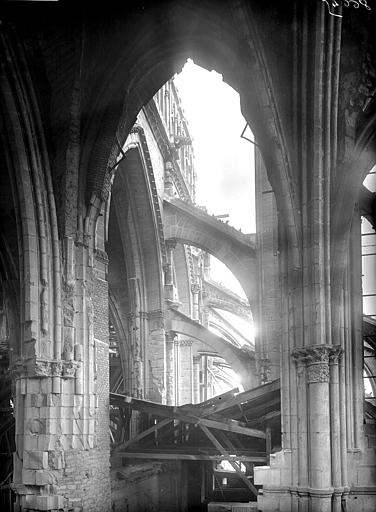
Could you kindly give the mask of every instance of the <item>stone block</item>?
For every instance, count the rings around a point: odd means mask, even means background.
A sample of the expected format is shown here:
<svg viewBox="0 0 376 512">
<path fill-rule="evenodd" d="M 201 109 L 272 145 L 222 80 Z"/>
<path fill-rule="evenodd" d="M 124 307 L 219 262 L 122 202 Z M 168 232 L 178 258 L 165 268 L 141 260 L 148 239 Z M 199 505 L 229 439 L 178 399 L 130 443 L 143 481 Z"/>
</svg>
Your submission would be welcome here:
<svg viewBox="0 0 376 512">
<path fill-rule="evenodd" d="M 25 378 L 20 378 L 17 382 L 18 387 L 17 392 L 19 392 L 20 395 L 26 395 L 27 391 L 27 386 L 26 382 L 27 382 Z"/>
<path fill-rule="evenodd" d="M 27 393 L 34 394 L 39 394 L 41 390 L 40 381 L 42 379 L 36 378 L 31 378 L 27 380 L 26 389 L 27 387 Z"/>
<path fill-rule="evenodd" d="M 65 466 L 63 456 L 63 452 L 54 450 L 48 452 L 48 465 L 50 469 L 54 469 L 56 470 L 63 469 Z"/>
<path fill-rule="evenodd" d="M 42 434 L 38 436 L 38 450 L 47 451 L 55 449 L 56 444 L 58 435 L 54 434 Z"/>
<path fill-rule="evenodd" d="M 60 407 L 53 406 L 51 407 L 41 407 L 41 417 L 44 418 L 52 418 L 50 419 L 60 418 L 61 416 Z"/>
<path fill-rule="evenodd" d="M 72 435 L 72 448 L 75 450 L 83 450 L 87 447 L 84 446 L 83 436 L 79 435 Z"/>
<path fill-rule="evenodd" d="M 83 412 L 81 407 L 72 407 L 71 410 L 71 417 L 75 419 L 79 419 L 83 417 Z"/>
<path fill-rule="evenodd" d="M 26 407 L 25 410 L 25 417 L 29 419 L 42 418 L 41 413 L 41 408 L 37 407 Z"/>
<path fill-rule="evenodd" d="M 61 496 L 53 495 L 49 495 L 47 496 L 36 496 L 35 504 L 34 508 L 41 511 L 56 510 L 63 509 L 64 507 L 64 498 Z"/>
<path fill-rule="evenodd" d="M 75 379 L 70 379 L 62 379 L 62 394 L 74 396 Z"/>
<path fill-rule="evenodd" d="M 56 405 L 53 398 L 54 396 L 58 396 L 60 395 L 55 395 L 52 393 L 51 393 L 44 395 L 45 397 L 45 403 L 42 405 L 48 407 L 52 407 Z"/>
<path fill-rule="evenodd" d="M 76 435 L 82 435 L 84 431 L 84 420 L 75 420 L 77 419 L 73 420 L 73 424 L 72 426 L 73 428 L 72 433 Z"/>
<path fill-rule="evenodd" d="M 58 436 L 58 441 L 57 441 L 59 445 L 62 450 L 67 451 L 73 449 L 72 442 L 72 436 L 63 434 Z"/>
<path fill-rule="evenodd" d="M 82 407 L 83 403 L 83 396 L 81 395 L 73 395 L 73 405 L 76 407 Z"/>
<path fill-rule="evenodd" d="M 95 433 L 96 421 L 93 419 L 89 419 L 88 422 L 88 434 L 90 435 L 94 435 Z"/>
<path fill-rule="evenodd" d="M 76 417 L 74 414 L 74 408 L 71 406 L 64 406 L 66 407 L 61 407 L 61 413 L 60 417 L 63 418 L 72 420 Z"/>
<path fill-rule="evenodd" d="M 254 468 L 254 484 L 257 485 L 263 485 L 266 483 L 272 483 L 269 481 L 269 477 L 271 469 L 270 466 L 258 466 Z"/>
<path fill-rule="evenodd" d="M 36 485 L 36 471 L 34 470 L 26 469 L 22 469 L 22 483 L 28 485 Z"/>
<path fill-rule="evenodd" d="M 40 408 L 40 417 L 46 419 L 48 419 L 50 417 L 49 412 L 50 407 L 45 406 Z"/>
<path fill-rule="evenodd" d="M 61 406 L 64 407 L 71 407 L 75 404 L 74 403 L 75 396 L 70 394 L 62 394 L 61 396 L 60 394 L 61 400 Z"/>
<path fill-rule="evenodd" d="M 52 379 L 51 377 L 47 377 L 45 378 L 41 378 L 40 381 L 40 392 L 46 394 L 50 394 L 52 391 Z"/>
<path fill-rule="evenodd" d="M 45 485 L 55 485 L 57 482 L 57 472 L 49 470 L 38 470 L 34 473 L 36 473 L 36 485 L 44 486 Z"/>
<path fill-rule="evenodd" d="M 43 419 L 36 418 L 34 419 L 29 419 L 26 424 L 25 427 L 25 434 L 31 433 L 34 434 L 42 434 L 46 433 L 46 424 L 47 420 Z"/>
<path fill-rule="evenodd" d="M 49 401 L 48 405 L 57 406 L 62 406 L 63 395 L 56 393 L 51 393 L 51 395 L 49 395 Z"/>
<path fill-rule="evenodd" d="M 376 467 L 373 465 L 361 465 L 358 467 L 357 476 L 357 485 L 362 486 L 373 486 L 376 480 Z"/>
<path fill-rule="evenodd" d="M 38 440 L 39 436 L 35 434 L 31 434 L 23 436 L 23 449 L 25 450 L 32 451 L 37 450 L 39 449 L 38 444 Z"/>
<path fill-rule="evenodd" d="M 40 393 L 42 394 L 35 395 L 33 400 L 34 402 L 34 406 L 37 407 L 43 407 L 47 406 L 47 403 L 49 395 L 48 394 Z"/>
<path fill-rule="evenodd" d="M 36 496 L 34 495 L 26 494 L 21 497 L 21 500 L 22 510 L 31 510 L 35 509 L 36 503 Z"/>
<path fill-rule="evenodd" d="M 32 469 L 34 470 L 39 469 L 44 469 L 48 468 L 48 451 L 39 451 L 35 450 L 33 451 L 24 451 L 23 459 L 24 463 L 24 469 Z"/>
<path fill-rule="evenodd" d="M 58 420 L 55 418 L 48 418 L 44 420 L 46 424 L 46 432 L 42 432 L 44 433 L 55 434 L 53 435 L 59 434 L 61 433 L 60 429 L 60 425 L 59 420 Z"/>
<path fill-rule="evenodd" d="M 69 418 L 61 418 L 60 422 L 61 428 L 61 433 L 65 435 L 68 435 L 73 433 L 73 420 Z"/>
<path fill-rule="evenodd" d="M 13 482 L 16 483 L 21 483 L 22 481 L 22 473 L 23 469 L 22 460 L 21 460 L 16 452 L 14 452 L 13 455 Z"/>
</svg>

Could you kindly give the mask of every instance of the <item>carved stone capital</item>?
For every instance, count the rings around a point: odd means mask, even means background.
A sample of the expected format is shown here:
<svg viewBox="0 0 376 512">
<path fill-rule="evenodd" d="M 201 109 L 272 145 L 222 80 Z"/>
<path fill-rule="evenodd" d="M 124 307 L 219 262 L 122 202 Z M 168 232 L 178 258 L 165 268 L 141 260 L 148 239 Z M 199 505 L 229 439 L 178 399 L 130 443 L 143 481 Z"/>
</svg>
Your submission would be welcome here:
<svg viewBox="0 0 376 512">
<path fill-rule="evenodd" d="M 329 382 L 329 361 L 333 364 L 339 360 L 343 352 L 342 348 L 338 346 L 326 345 L 319 345 L 315 346 L 297 348 L 292 351 L 292 356 L 298 367 L 306 366 L 307 370 L 307 383 L 312 383 Z"/>
<path fill-rule="evenodd" d="M 147 318 L 149 322 L 149 330 L 152 331 L 163 329 L 164 325 L 164 312 L 160 309 L 156 310 L 148 311 Z"/>
<path fill-rule="evenodd" d="M 312 363 L 307 366 L 307 383 L 320 383 L 329 382 L 329 368 L 328 363 L 324 362 L 319 363 Z"/>
<path fill-rule="evenodd" d="M 147 313 L 149 319 L 163 319 L 164 317 L 164 311 L 161 309 L 155 309 L 157 310 L 152 310 Z"/>
<path fill-rule="evenodd" d="M 27 369 L 25 364 L 24 361 L 17 360 L 9 368 L 10 374 L 13 379 L 24 377 L 27 375 Z"/>
<path fill-rule="evenodd" d="M 197 294 L 199 293 L 201 288 L 199 287 L 201 286 L 197 283 L 193 283 L 191 286 L 191 290 L 193 294 Z"/>
<path fill-rule="evenodd" d="M 176 339 L 177 333 L 174 331 L 167 331 L 165 334 L 166 339 L 166 343 L 174 343 L 175 339 Z"/>
<path fill-rule="evenodd" d="M 165 274 L 168 273 L 171 269 L 171 263 L 167 263 L 163 265 L 163 270 Z"/>
<path fill-rule="evenodd" d="M 63 377 L 66 378 L 74 378 L 76 373 L 77 368 L 80 366 L 78 362 L 72 361 L 64 361 L 64 362 L 62 366 Z"/>
<path fill-rule="evenodd" d="M 329 354 L 332 347 L 327 345 L 317 345 L 315 346 L 302 347 L 293 349 L 292 354 L 293 359 L 297 363 L 303 363 L 307 365 L 314 363 L 329 363 Z"/>
<path fill-rule="evenodd" d="M 174 341 L 175 345 L 180 346 L 192 346 L 193 342 L 193 340 L 189 339 L 177 339 Z"/>
<path fill-rule="evenodd" d="M 333 348 L 329 355 L 329 363 L 332 364 L 338 364 L 342 357 L 344 353 L 344 351 L 341 347 L 337 346 L 335 347 L 333 347 Z"/>
<path fill-rule="evenodd" d="M 62 361 L 39 359 L 31 359 L 27 361 L 17 361 L 10 370 L 14 378 L 25 377 L 33 378 L 58 377 L 66 378 L 75 376 L 75 372 L 79 364 L 77 361 L 68 361 L 62 360 Z"/>
<path fill-rule="evenodd" d="M 96 260 L 107 265 L 109 262 L 109 260 L 107 252 L 104 251 L 99 249 L 96 249 L 95 252 L 95 256 Z"/>
<path fill-rule="evenodd" d="M 83 247 L 88 248 L 91 238 L 91 236 L 87 233 L 81 232 L 83 231 L 78 231 L 77 234 L 75 242 L 75 245 L 78 247 Z"/>
<path fill-rule="evenodd" d="M 165 241 L 166 250 L 170 251 L 174 250 L 177 244 L 177 240 L 175 238 L 171 238 L 166 240 Z"/>
<path fill-rule="evenodd" d="M 51 375 L 54 376 L 61 376 L 62 372 L 63 364 L 61 361 L 53 361 L 55 362 L 51 362 Z"/>
<path fill-rule="evenodd" d="M 50 362 L 45 360 L 37 360 L 35 361 L 34 372 L 36 377 L 47 377 L 52 375 L 51 366 Z"/>
</svg>

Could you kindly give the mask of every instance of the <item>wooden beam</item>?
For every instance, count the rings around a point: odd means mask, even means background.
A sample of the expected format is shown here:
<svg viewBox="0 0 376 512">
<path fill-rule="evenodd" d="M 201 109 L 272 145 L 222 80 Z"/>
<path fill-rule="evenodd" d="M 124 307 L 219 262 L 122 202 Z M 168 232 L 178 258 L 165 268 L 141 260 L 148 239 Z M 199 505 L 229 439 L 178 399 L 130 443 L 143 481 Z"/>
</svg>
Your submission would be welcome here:
<svg viewBox="0 0 376 512">
<path fill-rule="evenodd" d="M 199 416 L 205 411 L 209 411 L 212 407 L 229 399 L 234 397 L 236 393 L 240 390 L 238 388 L 234 388 L 227 392 L 204 401 L 197 404 L 191 404 L 193 403 L 183 405 L 179 407 L 182 411 L 192 413 Z"/>
<path fill-rule="evenodd" d="M 217 429 L 221 430 L 245 435 L 250 437 L 254 437 L 262 439 L 266 439 L 266 435 L 263 431 L 246 427 L 239 426 L 234 420 L 224 420 L 220 422 L 209 419 L 203 418 L 198 418 L 198 424 Z"/>
<path fill-rule="evenodd" d="M 236 463 L 231 459 L 227 459 L 230 456 L 226 450 L 216 438 L 212 432 L 204 425 L 200 425 L 200 427 L 205 434 L 222 455 L 228 460 L 238 475 L 241 479 L 247 486 L 256 497 L 258 495 L 258 491 L 256 487 L 249 480 L 244 474 Z"/>
<path fill-rule="evenodd" d="M 219 438 L 224 444 L 231 452 L 232 453 L 239 453 L 239 450 L 235 448 L 234 444 L 231 441 L 223 432 L 218 432 L 219 436 Z M 243 461 L 244 464 L 249 471 L 250 468 L 253 474 L 253 463 L 251 467 L 251 468 L 250 467 L 249 462 L 250 462 L 254 463 L 255 461 Z"/>
<path fill-rule="evenodd" d="M 252 424 L 258 424 L 267 422 L 281 416 L 281 411 L 279 410 L 275 411 L 272 411 L 258 418 L 253 419 L 249 420 L 249 423 Z"/>
<path fill-rule="evenodd" d="M 169 418 L 165 418 L 156 424 L 150 427 L 144 431 L 140 433 L 128 441 L 122 444 L 122 445 L 115 448 L 115 451 L 117 454 L 120 449 L 124 449 L 133 444 L 139 441 L 150 434 L 162 428 L 173 421 L 173 420 Z"/>
<path fill-rule="evenodd" d="M 180 422 L 176 422 L 176 425 L 171 425 L 171 429 L 162 431 L 158 435 L 158 446 L 162 445 L 164 446 L 169 445 L 174 446 L 178 446 L 173 442 L 177 439 L 176 435 L 180 428 Z M 155 446 L 155 439 L 150 438 L 142 443 L 142 450 L 149 447 L 154 450 Z"/>
<path fill-rule="evenodd" d="M 142 443 L 135 446 L 129 447 L 125 450 L 128 453 L 134 452 L 135 453 L 139 452 L 148 453 L 146 452 L 155 453 L 187 454 L 205 455 L 222 457 L 222 455 L 218 454 L 218 450 L 210 442 L 210 446 L 200 446 L 195 445 L 187 446 L 182 446 L 172 444 L 168 445 L 164 445 L 157 448 L 153 447 L 147 448 Z M 235 449 L 235 452 L 229 452 L 230 456 L 236 459 L 240 457 L 252 458 L 259 462 L 263 462 L 266 461 L 266 457 L 265 453 L 258 453 L 251 450 L 244 450 L 240 451 Z"/>
<path fill-rule="evenodd" d="M 247 404 L 248 409 L 245 409 L 240 412 L 233 415 L 235 419 L 244 418 L 248 414 L 247 420 L 247 424 L 251 423 L 254 420 L 260 417 L 265 415 L 265 410 L 276 407 L 279 409 L 280 403 L 280 397 L 275 397 L 270 399 L 266 402 L 260 404 L 256 406 L 251 406 Z"/>
<path fill-rule="evenodd" d="M 192 453 L 167 452 L 156 450 L 145 451 L 144 449 L 139 451 L 123 451 L 116 453 L 116 457 L 132 458 L 137 459 L 184 460 L 221 461 L 223 460 L 244 462 L 242 463 L 250 462 L 254 463 L 255 462 L 265 464 L 266 462 L 266 457 L 230 456 L 226 457 L 219 454 L 217 455 L 212 455 Z"/>
<path fill-rule="evenodd" d="M 240 393 L 234 397 L 217 404 L 210 409 L 210 414 L 220 412 L 224 410 L 241 404 L 247 402 L 251 402 L 263 397 L 270 393 L 274 391 L 280 390 L 280 380 L 278 379 L 270 383 L 263 385 L 253 389 Z"/>
<path fill-rule="evenodd" d="M 238 451 L 233 444 L 223 432 L 218 432 L 219 439 L 221 440 L 221 441 L 231 452 L 232 453 L 236 454 Z"/>
<path fill-rule="evenodd" d="M 230 398 L 234 397 L 235 394 L 239 392 L 239 388 L 234 388 L 220 395 L 218 395 L 205 401 L 201 402 L 197 404 L 190 404 L 193 405 L 199 408 L 203 408 L 214 405 L 217 403 L 221 403 L 226 400 Z M 185 406 L 180 406 L 183 407 Z"/>
<path fill-rule="evenodd" d="M 174 419 L 193 424 L 201 424 L 213 428 L 245 435 L 250 437 L 254 437 L 262 439 L 266 438 L 265 432 L 255 429 L 242 426 L 235 420 L 224 418 L 220 421 L 210 419 L 192 415 L 184 414 L 179 407 L 168 406 L 130 397 L 123 397 L 116 399 L 118 400 L 123 399 L 123 404 L 132 408 L 132 409 L 162 417 Z"/>
</svg>

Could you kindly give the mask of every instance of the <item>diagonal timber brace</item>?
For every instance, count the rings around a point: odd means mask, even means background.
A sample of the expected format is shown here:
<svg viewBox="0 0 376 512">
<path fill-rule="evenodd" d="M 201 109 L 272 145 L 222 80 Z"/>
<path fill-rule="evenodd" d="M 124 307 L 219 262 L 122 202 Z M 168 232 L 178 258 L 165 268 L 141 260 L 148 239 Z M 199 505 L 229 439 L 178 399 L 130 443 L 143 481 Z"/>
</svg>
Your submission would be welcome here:
<svg viewBox="0 0 376 512">
<path fill-rule="evenodd" d="M 201 429 L 212 443 L 218 450 L 229 462 L 232 466 L 238 475 L 251 491 L 256 497 L 258 495 L 258 491 L 256 487 L 252 484 L 246 476 L 241 470 L 239 465 L 231 459 L 230 455 L 227 451 L 217 439 L 211 431 L 204 425 L 200 424 Z"/>
</svg>

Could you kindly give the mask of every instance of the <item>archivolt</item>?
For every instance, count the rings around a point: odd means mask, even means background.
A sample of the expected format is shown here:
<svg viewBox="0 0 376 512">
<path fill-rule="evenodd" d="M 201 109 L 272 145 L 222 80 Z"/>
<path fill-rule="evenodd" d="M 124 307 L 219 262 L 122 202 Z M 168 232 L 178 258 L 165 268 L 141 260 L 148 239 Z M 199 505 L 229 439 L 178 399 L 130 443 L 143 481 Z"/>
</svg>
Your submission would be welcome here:
<svg viewBox="0 0 376 512">
<path fill-rule="evenodd" d="M 90 154 L 86 154 L 82 162 L 84 168 L 90 169 L 86 186 L 86 197 L 90 197 L 93 189 L 104 196 L 109 185 L 107 170 L 114 162 L 118 153 L 116 136 L 121 145 L 130 131 L 138 112 L 189 56 L 202 66 L 222 73 L 226 81 L 240 92 L 243 112 L 254 133 L 262 151 L 270 180 L 273 186 L 280 212 L 283 217 L 293 260 L 292 265 L 298 266 L 298 218 L 289 159 L 280 118 L 260 41 L 252 23 L 249 5 L 240 1 L 235 9 L 226 12 L 210 3 L 203 3 L 199 6 L 188 3 L 169 5 L 166 11 L 160 12 L 157 28 L 153 18 L 134 21 L 143 22 L 138 36 L 127 50 L 127 55 L 121 55 L 113 64 L 106 83 L 98 93 L 92 112 L 104 112 L 101 119 L 94 115 L 87 131 L 87 147 L 92 148 Z M 118 47 L 122 37 L 117 32 L 116 36 L 109 34 L 116 41 Z"/>
<path fill-rule="evenodd" d="M 20 267 L 21 298 L 19 303 L 24 304 L 21 319 L 23 330 L 21 334 L 23 344 L 29 341 L 35 345 L 35 356 L 61 358 L 61 277 L 59 245 L 54 197 L 51 180 L 48 155 L 41 120 L 32 82 L 22 48 L 14 33 L 3 31 L 0 42 L 5 64 L 1 77 L 2 82 L 0 104 L 4 125 L 2 132 L 2 140 L 9 172 L 14 184 L 14 197 L 18 228 Z M 49 342 L 52 338 L 53 346 L 49 348 Z M 37 312 L 34 305 L 38 305 Z"/>
</svg>

